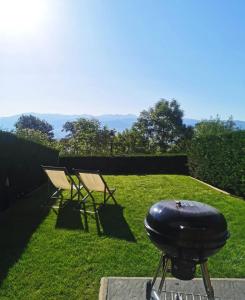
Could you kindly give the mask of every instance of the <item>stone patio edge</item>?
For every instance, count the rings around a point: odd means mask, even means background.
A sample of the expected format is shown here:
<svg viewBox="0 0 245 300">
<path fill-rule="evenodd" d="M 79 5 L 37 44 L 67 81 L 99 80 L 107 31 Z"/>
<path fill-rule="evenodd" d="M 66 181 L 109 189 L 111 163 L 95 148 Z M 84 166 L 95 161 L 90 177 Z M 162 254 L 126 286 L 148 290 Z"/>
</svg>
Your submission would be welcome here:
<svg viewBox="0 0 245 300">
<path fill-rule="evenodd" d="M 99 299 L 100 300 L 107 300 L 107 298 L 108 284 L 110 279 L 117 279 L 121 280 L 126 279 L 131 279 L 136 280 L 134 279 L 147 280 L 152 279 L 152 277 L 116 277 L 110 276 L 112 277 L 102 277 L 100 282 Z M 245 284 L 245 278 L 211 278 L 211 280 L 217 280 L 228 281 L 233 280 L 240 281 L 244 281 Z M 197 281 L 199 281 L 203 279 L 201 278 L 195 278 L 192 280 Z M 168 277 L 165 279 L 170 280 L 177 280 L 174 278 Z"/>
<path fill-rule="evenodd" d="M 99 297 L 98 299 L 101 300 L 106 300 L 107 297 L 108 283 L 109 278 L 114 278 L 112 277 L 102 277 L 100 281 Z M 116 278 L 122 278 L 120 277 L 113 277 Z"/>
</svg>

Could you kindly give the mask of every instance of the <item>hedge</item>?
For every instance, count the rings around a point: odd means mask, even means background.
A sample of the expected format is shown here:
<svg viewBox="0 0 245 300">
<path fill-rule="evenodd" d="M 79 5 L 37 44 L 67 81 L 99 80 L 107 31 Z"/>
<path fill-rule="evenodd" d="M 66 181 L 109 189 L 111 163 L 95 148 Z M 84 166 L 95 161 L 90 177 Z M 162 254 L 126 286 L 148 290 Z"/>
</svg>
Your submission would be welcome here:
<svg viewBox="0 0 245 300">
<path fill-rule="evenodd" d="M 104 157 L 60 157 L 60 166 L 66 166 L 71 173 L 73 168 L 76 168 L 92 170 L 100 170 L 104 174 L 164 174 L 188 174 L 187 159 L 186 155 L 170 155 L 165 156 L 126 156 Z"/>
<path fill-rule="evenodd" d="M 32 142 L 16 137 L 15 135 L 8 132 L 4 132 L 0 131 L 0 211 L 9 206 L 9 202 L 31 191 L 41 185 L 46 179 L 40 166 L 42 164 L 58 165 L 58 152 L 54 150 Z"/>
<path fill-rule="evenodd" d="M 245 131 L 236 131 L 234 132 L 217 136 L 210 136 L 193 139 L 191 147 L 188 156 L 190 173 L 192 176 L 202 180 L 220 188 L 239 195 L 245 196 Z"/>
</svg>

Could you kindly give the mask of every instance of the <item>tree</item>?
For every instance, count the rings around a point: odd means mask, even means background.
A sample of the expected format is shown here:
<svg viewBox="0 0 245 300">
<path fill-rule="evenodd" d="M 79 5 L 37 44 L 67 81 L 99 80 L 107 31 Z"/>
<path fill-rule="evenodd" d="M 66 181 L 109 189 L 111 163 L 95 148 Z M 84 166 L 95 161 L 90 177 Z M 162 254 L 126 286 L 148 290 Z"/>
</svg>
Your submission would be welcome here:
<svg viewBox="0 0 245 300">
<path fill-rule="evenodd" d="M 195 125 L 194 132 L 194 137 L 203 137 L 213 135 L 219 136 L 225 133 L 231 132 L 237 129 L 233 120 L 231 116 L 227 121 L 220 120 L 219 116 L 216 116 L 216 118 L 212 118 L 209 120 L 204 120 Z"/>
<path fill-rule="evenodd" d="M 18 132 L 19 130 L 28 129 L 38 131 L 46 135 L 47 135 L 48 138 L 51 139 L 54 137 L 53 128 L 51 124 L 44 120 L 42 120 L 32 115 L 21 115 L 15 124 L 16 131 Z"/>
<path fill-rule="evenodd" d="M 170 147 L 178 141 L 183 133 L 185 127 L 182 120 L 183 116 L 183 112 L 180 108 L 178 102 L 174 99 L 170 101 L 162 99 L 156 103 L 154 107 L 150 108 L 149 110 L 145 110 L 141 112 L 139 117 L 133 127 L 141 135 L 142 139 L 146 141 L 146 146 L 150 152 L 164 152 L 170 149 Z"/>
<path fill-rule="evenodd" d="M 194 130 L 193 126 L 188 126 L 184 125 L 183 130 L 180 136 L 180 137 L 176 143 L 172 146 L 171 151 L 172 152 L 182 152 L 186 153 L 188 151 L 191 144 L 192 139 L 194 135 Z"/>
<path fill-rule="evenodd" d="M 143 153 L 147 153 L 147 141 L 143 139 L 143 138 L 140 134 L 135 128 L 130 128 L 132 129 L 126 129 L 122 132 L 116 134 L 114 144 L 115 153 L 118 154 L 130 154 Z"/>
<path fill-rule="evenodd" d="M 95 119 L 87 120 L 89 119 L 81 118 L 77 120 L 72 122 L 66 122 L 62 129 L 68 133 L 65 138 L 61 141 L 65 147 L 64 152 L 78 155 L 79 154 L 87 155 L 106 154 L 110 153 L 110 131 L 106 126 L 102 127 L 99 121 Z"/>
</svg>

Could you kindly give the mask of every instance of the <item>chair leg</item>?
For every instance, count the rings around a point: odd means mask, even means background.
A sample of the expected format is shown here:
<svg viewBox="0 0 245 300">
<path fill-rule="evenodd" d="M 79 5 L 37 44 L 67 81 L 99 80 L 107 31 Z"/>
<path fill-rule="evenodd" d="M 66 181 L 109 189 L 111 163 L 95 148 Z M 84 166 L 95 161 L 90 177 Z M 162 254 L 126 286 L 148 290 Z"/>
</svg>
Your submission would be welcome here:
<svg viewBox="0 0 245 300">
<path fill-rule="evenodd" d="M 112 198 L 114 202 L 114 204 L 118 205 L 116 204 L 118 204 L 113 194 L 115 193 L 115 190 L 111 192 L 110 189 L 108 192 L 109 194 L 105 201 L 105 203 L 110 199 L 108 198 Z"/>
<path fill-rule="evenodd" d="M 85 229 L 85 231 L 89 232 L 88 231 L 88 225 L 87 214 L 85 204 L 85 202 L 82 202 L 83 209 L 84 213 Z"/>
<path fill-rule="evenodd" d="M 115 190 L 112 194 L 111 192 L 111 196 L 113 200 L 116 205 L 118 204 L 113 194 L 114 194 Z"/>
<path fill-rule="evenodd" d="M 62 192 L 61 190 L 60 196 L 61 196 L 60 200 L 59 207 L 62 207 L 64 202 L 64 197 Z"/>
<path fill-rule="evenodd" d="M 95 200 L 93 196 L 90 197 L 92 197 L 92 201 L 95 215 L 96 226 L 97 228 L 98 235 L 101 235 L 100 226 L 98 214 L 98 209 L 97 211 Z"/>
<path fill-rule="evenodd" d="M 86 196 L 84 196 L 80 202 L 80 212 L 84 213 L 85 223 L 85 228 L 89 229 L 88 228 L 87 213 L 90 213 L 95 215 L 94 217 L 96 222 L 96 226 L 98 234 L 99 235 L 101 235 L 100 224 L 99 220 L 98 211 L 96 207 L 96 203 L 91 191 L 86 191 L 88 192 Z M 86 206 L 86 200 L 89 196 L 92 200 L 93 211 L 87 211 Z M 82 209 L 81 207 L 82 205 Z"/>
<path fill-rule="evenodd" d="M 42 206 L 41 204 L 42 207 L 47 207 L 51 208 L 54 206 L 50 204 L 51 200 L 57 199 L 61 199 L 59 198 L 61 194 L 62 196 L 62 190 L 58 189 L 50 195 L 50 184 L 48 184 L 48 192 L 47 190 L 48 194 L 45 202 Z"/>
<path fill-rule="evenodd" d="M 76 199 L 76 195 L 77 197 L 78 203 L 80 199 L 80 194 L 83 199 L 83 194 L 82 194 L 80 186 L 76 189 L 75 193 L 72 187 L 71 191 L 70 200 L 72 200 Z"/>
<path fill-rule="evenodd" d="M 70 200 L 73 200 L 73 186 L 71 185 L 70 198 Z"/>
</svg>

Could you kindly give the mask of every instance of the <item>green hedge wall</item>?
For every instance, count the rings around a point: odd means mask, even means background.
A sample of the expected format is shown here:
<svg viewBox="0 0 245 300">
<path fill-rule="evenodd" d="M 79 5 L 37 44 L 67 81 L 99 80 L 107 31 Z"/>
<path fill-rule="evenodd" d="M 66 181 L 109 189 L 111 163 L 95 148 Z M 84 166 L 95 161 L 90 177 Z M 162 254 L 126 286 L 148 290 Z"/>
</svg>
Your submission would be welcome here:
<svg viewBox="0 0 245 300">
<path fill-rule="evenodd" d="M 13 134 L 0 131 L 0 211 L 9 206 L 9 202 L 19 197 L 20 197 L 41 185 L 46 179 L 40 166 L 42 164 L 58 165 L 58 152 L 52 149 L 43 146 L 17 137 Z M 9 182 L 9 188 L 6 184 L 7 177 Z"/>
<path fill-rule="evenodd" d="M 237 131 L 219 136 L 210 136 L 194 139 L 188 154 L 188 160 L 190 173 L 193 177 L 198 178 L 213 185 L 239 195 L 245 196 L 245 131 Z"/>
<path fill-rule="evenodd" d="M 97 157 L 93 156 L 89 157 L 60 157 L 60 166 L 66 166 L 71 173 L 73 168 L 78 168 L 92 170 L 100 170 L 104 174 L 171 174 L 188 174 L 187 157 L 186 155 L 168 155 L 164 156 L 125 156 L 103 157 Z"/>
</svg>

